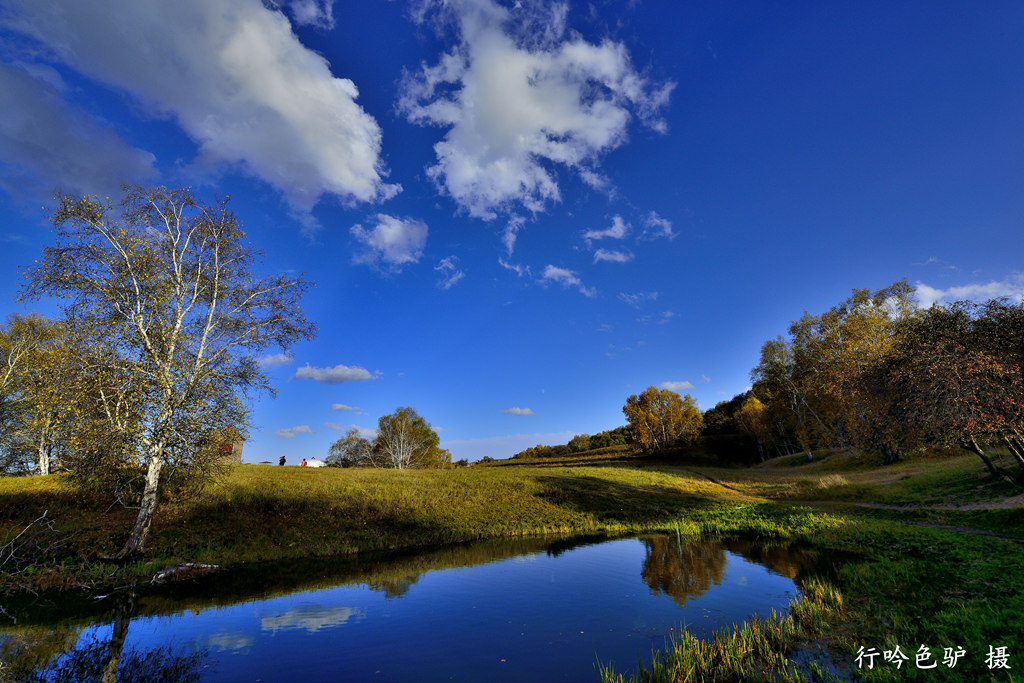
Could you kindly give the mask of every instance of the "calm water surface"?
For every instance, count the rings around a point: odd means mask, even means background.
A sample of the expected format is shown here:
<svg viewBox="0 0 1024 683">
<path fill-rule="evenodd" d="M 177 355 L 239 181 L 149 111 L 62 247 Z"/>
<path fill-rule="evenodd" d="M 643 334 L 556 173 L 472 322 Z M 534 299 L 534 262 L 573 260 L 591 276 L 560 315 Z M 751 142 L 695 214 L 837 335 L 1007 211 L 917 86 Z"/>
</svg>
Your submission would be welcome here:
<svg viewBox="0 0 1024 683">
<path fill-rule="evenodd" d="M 54 681 L 72 671 L 110 671 L 117 665 L 120 681 L 161 671 L 177 680 L 226 681 L 434 681 L 596 680 L 595 663 L 613 664 L 618 672 L 636 668 L 638 657 L 649 663 L 652 649 L 661 649 L 670 635 L 684 628 L 699 636 L 771 610 L 782 611 L 799 591 L 794 581 L 818 561 L 813 552 L 741 542 L 679 542 L 669 535 L 611 540 L 529 540 L 490 542 L 361 562 L 345 559 L 340 573 L 331 572 L 329 563 L 288 567 L 286 585 L 264 585 L 249 575 L 244 589 L 222 578 L 210 579 L 197 589 L 207 597 L 167 595 L 106 598 L 115 612 L 88 623 L 11 627 L 0 637 L 3 659 L 43 668 L 31 675 Z"/>
</svg>

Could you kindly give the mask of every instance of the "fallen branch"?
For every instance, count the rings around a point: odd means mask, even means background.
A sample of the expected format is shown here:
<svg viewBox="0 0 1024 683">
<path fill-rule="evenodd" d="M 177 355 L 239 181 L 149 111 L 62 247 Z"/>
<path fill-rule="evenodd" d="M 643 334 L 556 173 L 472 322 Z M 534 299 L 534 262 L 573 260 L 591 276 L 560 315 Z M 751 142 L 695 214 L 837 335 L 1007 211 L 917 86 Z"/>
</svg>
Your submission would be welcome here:
<svg viewBox="0 0 1024 683">
<path fill-rule="evenodd" d="M 15 575 L 20 574 L 32 567 L 40 566 L 46 556 L 53 555 L 55 550 L 67 539 L 53 538 L 57 533 L 53 519 L 48 517 L 48 509 L 41 516 L 29 523 L 15 536 L 0 547 L 0 573 Z"/>
</svg>

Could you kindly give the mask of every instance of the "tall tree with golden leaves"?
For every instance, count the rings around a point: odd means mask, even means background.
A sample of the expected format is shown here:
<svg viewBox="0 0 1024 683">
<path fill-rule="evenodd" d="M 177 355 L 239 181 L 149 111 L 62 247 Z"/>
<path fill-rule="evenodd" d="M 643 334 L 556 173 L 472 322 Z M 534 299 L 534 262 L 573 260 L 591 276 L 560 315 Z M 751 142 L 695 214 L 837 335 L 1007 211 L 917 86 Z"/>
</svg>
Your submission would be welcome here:
<svg viewBox="0 0 1024 683">
<path fill-rule="evenodd" d="M 638 395 L 631 395 L 622 409 L 628 421 L 633 441 L 641 450 L 650 451 L 669 447 L 681 443 L 692 443 L 700 433 L 703 423 L 703 416 L 694 399 L 688 394 L 681 398 L 677 392 L 650 386 Z"/>
</svg>

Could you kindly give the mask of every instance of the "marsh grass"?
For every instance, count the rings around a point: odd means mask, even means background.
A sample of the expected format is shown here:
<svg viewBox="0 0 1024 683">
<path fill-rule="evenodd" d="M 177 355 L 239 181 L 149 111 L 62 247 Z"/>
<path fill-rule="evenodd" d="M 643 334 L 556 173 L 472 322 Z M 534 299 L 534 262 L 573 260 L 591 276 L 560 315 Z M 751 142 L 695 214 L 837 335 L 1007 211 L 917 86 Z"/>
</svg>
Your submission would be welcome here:
<svg viewBox="0 0 1024 683">
<path fill-rule="evenodd" d="M 709 640 L 702 640 L 685 631 L 672 640 L 664 653 L 654 656 L 649 667 L 628 678 L 603 666 L 597 667 L 603 683 L 655 683 L 685 681 L 798 681 L 815 680 L 814 670 L 795 662 L 790 656 L 801 643 L 820 638 L 843 618 L 843 597 L 834 587 L 820 580 L 812 579 L 805 584 L 804 594 L 792 601 L 786 614 L 780 615 L 773 610 L 768 617 L 762 618 L 756 616 L 737 626 L 716 631 Z"/>
</svg>

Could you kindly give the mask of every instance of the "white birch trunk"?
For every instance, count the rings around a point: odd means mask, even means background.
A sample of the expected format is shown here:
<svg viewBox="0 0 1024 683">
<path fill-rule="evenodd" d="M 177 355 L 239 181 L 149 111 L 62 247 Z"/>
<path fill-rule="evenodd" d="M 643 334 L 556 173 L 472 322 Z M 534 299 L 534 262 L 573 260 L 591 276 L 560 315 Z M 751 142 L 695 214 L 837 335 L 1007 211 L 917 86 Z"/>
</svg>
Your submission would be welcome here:
<svg viewBox="0 0 1024 683">
<path fill-rule="evenodd" d="M 144 488 L 136 521 L 131 534 L 125 545 L 115 557 L 120 558 L 127 557 L 144 552 L 153 516 L 156 508 L 159 477 L 163 462 L 164 443 L 160 442 L 153 445 L 149 456 Z"/>
</svg>

